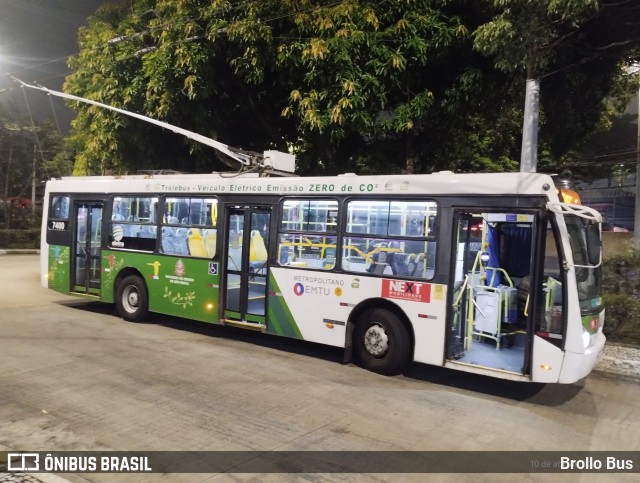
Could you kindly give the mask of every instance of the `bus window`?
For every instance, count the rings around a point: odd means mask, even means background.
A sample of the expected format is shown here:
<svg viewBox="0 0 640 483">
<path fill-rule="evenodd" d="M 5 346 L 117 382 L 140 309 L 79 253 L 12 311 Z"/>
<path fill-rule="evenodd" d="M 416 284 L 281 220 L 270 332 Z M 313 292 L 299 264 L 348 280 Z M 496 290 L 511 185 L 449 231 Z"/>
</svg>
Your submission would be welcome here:
<svg viewBox="0 0 640 483">
<path fill-rule="evenodd" d="M 209 198 L 168 197 L 164 199 L 161 236 L 160 251 L 166 254 L 204 258 L 215 258 L 217 242 L 217 200 Z"/>
<path fill-rule="evenodd" d="M 435 231 L 437 204 L 432 201 L 370 200 L 348 202 L 346 234 L 343 240 L 342 261 L 344 269 L 353 272 L 365 272 L 381 275 L 390 275 L 406 278 L 416 278 L 427 279 L 432 278 L 435 272 Z"/>
<path fill-rule="evenodd" d="M 546 236 L 544 264 L 543 279 L 543 295 L 540 297 L 541 311 L 542 316 L 536 321 L 536 334 L 545 338 L 550 342 L 560 347 L 562 346 L 563 330 L 564 325 L 563 320 L 563 291 L 564 273 L 562 269 L 562 257 L 558 250 L 558 243 L 556 239 L 556 234 L 549 222 L 547 227 Z"/>
<path fill-rule="evenodd" d="M 69 210 L 70 200 L 69 196 L 54 196 L 52 198 L 50 214 L 50 219 L 63 220 L 69 220 Z"/>
<path fill-rule="evenodd" d="M 280 265 L 312 268 L 324 270 L 334 269 L 337 238 L 338 201 L 334 200 L 313 199 L 309 200 L 299 199 L 290 199 L 283 202 L 279 227 L 278 244 L 278 261 Z"/>
<path fill-rule="evenodd" d="M 115 196 L 113 200 L 110 222 L 109 239 L 109 244 L 111 248 L 145 251 L 155 251 L 157 235 L 157 227 L 155 223 L 155 211 L 158 201 L 158 197 L 127 197 Z"/>
</svg>

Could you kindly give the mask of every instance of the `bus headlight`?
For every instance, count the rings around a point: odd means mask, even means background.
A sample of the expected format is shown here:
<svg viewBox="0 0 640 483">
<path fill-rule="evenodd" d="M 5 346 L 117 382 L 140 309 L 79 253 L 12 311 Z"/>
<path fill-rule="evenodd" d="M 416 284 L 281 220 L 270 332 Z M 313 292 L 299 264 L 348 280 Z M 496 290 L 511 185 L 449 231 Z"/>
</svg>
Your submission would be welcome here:
<svg viewBox="0 0 640 483">
<path fill-rule="evenodd" d="M 588 348 L 591 342 L 591 335 L 583 326 L 582 334 L 582 338 L 583 344 L 585 349 Z"/>
</svg>

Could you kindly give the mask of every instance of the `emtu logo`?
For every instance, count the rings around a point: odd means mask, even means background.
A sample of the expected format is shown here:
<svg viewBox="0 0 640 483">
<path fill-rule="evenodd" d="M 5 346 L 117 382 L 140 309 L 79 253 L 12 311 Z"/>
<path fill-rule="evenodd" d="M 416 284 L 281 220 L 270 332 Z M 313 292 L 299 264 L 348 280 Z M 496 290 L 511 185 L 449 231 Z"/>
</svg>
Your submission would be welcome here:
<svg viewBox="0 0 640 483">
<path fill-rule="evenodd" d="M 39 453 L 22 453 L 20 452 L 16 453 L 8 452 L 8 471 L 22 472 L 27 471 L 39 471 Z"/>
<path fill-rule="evenodd" d="M 298 296 L 300 296 L 304 294 L 305 288 L 304 290 L 304 285 L 301 283 L 296 283 L 293 288 L 294 289 L 294 293 Z"/>
</svg>

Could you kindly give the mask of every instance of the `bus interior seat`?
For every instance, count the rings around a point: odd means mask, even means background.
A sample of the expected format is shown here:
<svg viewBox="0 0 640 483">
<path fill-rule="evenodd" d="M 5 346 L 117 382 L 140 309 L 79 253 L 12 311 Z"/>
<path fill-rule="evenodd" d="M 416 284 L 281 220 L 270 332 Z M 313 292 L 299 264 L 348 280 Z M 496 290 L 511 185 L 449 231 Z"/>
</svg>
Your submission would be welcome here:
<svg viewBox="0 0 640 483">
<path fill-rule="evenodd" d="M 156 234 L 155 227 L 154 225 L 140 225 L 139 232 L 138 230 L 137 237 L 142 238 L 156 238 Z"/>
<path fill-rule="evenodd" d="M 123 229 L 123 236 L 128 237 L 137 237 L 140 226 L 139 225 L 129 224 L 126 223 L 122 225 Z"/>
<path fill-rule="evenodd" d="M 372 260 L 371 265 L 367 268 L 367 272 L 371 273 L 382 274 L 387 266 L 387 252 L 376 252 L 371 256 Z"/>
<path fill-rule="evenodd" d="M 188 255 L 189 253 L 188 245 L 187 240 L 187 230 L 184 228 L 178 228 L 175 233 L 173 247 L 173 254 L 180 255 Z"/>
<path fill-rule="evenodd" d="M 389 254 L 388 260 L 393 274 L 399 276 L 405 276 L 409 275 L 408 266 L 406 260 L 407 257 L 405 253 L 399 252 Z"/>
<path fill-rule="evenodd" d="M 203 231 L 204 235 L 204 242 L 206 253 L 209 258 L 214 258 L 216 253 L 216 246 L 217 234 L 215 229 L 207 229 Z"/>
<path fill-rule="evenodd" d="M 415 272 L 416 266 L 416 257 L 417 257 L 415 253 L 410 253 L 407 257 L 406 263 L 407 265 L 407 274 L 412 276 Z"/>
<path fill-rule="evenodd" d="M 424 277 L 426 256 L 424 253 L 418 253 L 415 259 L 415 267 L 414 271 L 412 275 L 415 277 L 423 278 Z"/>
<path fill-rule="evenodd" d="M 175 228 L 163 226 L 161 233 L 161 251 L 164 253 L 173 253 L 173 239 L 175 235 Z"/>
<path fill-rule="evenodd" d="M 262 236 L 258 230 L 254 230 L 251 232 L 250 245 L 250 261 L 266 261 L 268 257 L 267 251 Z"/>
<path fill-rule="evenodd" d="M 195 228 L 190 228 L 187 233 L 188 240 L 187 241 L 189 253 L 191 256 L 200 257 L 207 257 L 207 251 L 205 246 L 205 242 L 201 234 L 199 229 Z"/>
<path fill-rule="evenodd" d="M 280 246 L 279 257 L 278 256 L 279 264 L 282 265 L 286 265 L 290 263 L 292 256 L 289 246 Z"/>
<path fill-rule="evenodd" d="M 249 258 L 250 268 L 253 273 L 258 273 L 265 267 L 268 257 L 268 253 L 262 236 L 258 230 L 252 230 L 250 236 L 250 245 Z"/>
</svg>

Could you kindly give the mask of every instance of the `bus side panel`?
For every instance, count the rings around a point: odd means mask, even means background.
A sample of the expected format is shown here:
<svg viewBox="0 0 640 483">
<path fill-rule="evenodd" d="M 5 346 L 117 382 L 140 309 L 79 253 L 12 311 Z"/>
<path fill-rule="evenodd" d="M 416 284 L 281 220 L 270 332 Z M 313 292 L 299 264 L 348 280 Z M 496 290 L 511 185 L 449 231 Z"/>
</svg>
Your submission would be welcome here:
<svg viewBox="0 0 640 483">
<path fill-rule="evenodd" d="M 267 332 L 279 335 L 284 335 L 333 346 L 345 347 L 346 325 L 352 306 L 345 305 L 348 299 L 344 294 L 347 290 L 347 286 L 354 277 L 341 274 L 315 271 L 311 272 L 286 268 L 271 267 L 268 308 Z"/>
<path fill-rule="evenodd" d="M 532 382 L 547 383 L 554 383 L 558 382 L 563 364 L 564 354 L 562 350 L 544 339 L 536 335 L 533 342 L 532 366 L 531 377 Z"/>
<path fill-rule="evenodd" d="M 340 347 L 345 346 L 346 324 L 354 307 L 364 301 L 372 299 L 386 299 L 397 306 L 411 322 L 416 341 L 414 356 L 415 361 L 443 365 L 446 318 L 446 286 L 413 280 L 389 279 L 356 274 L 343 274 L 273 267 L 271 271 L 271 279 L 269 291 L 269 307 L 268 332 Z"/>
<path fill-rule="evenodd" d="M 212 260 L 151 254 L 133 253 L 108 250 L 103 252 L 102 295 L 102 301 L 111 302 L 115 301 L 114 284 L 117 276 L 124 268 L 134 268 L 142 275 L 147 286 L 149 297 L 149 311 L 201 321 L 218 323 L 219 277 L 219 269 L 218 262 Z"/>
<path fill-rule="evenodd" d="M 304 338 L 294 318 L 278 283 L 275 274 L 283 271 L 278 269 L 272 269 L 269 276 L 269 280 L 267 324 L 267 332 L 276 335 L 299 339 L 304 339 Z M 279 277 L 281 281 L 284 277 Z"/>
<path fill-rule="evenodd" d="M 395 302 L 404 312 L 412 324 L 415 340 L 413 360 L 417 362 L 441 366 L 444 362 L 445 355 L 446 319 L 447 312 L 446 307 L 447 287 L 443 285 L 417 281 L 389 280 L 383 280 L 382 291 L 383 296 Z M 415 297 L 419 300 L 408 300 Z"/>
<path fill-rule="evenodd" d="M 48 245 L 48 263 L 47 272 L 48 288 L 63 293 L 68 294 L 70 291 L 70 247 L 57 245 Z"/>
</svg>

